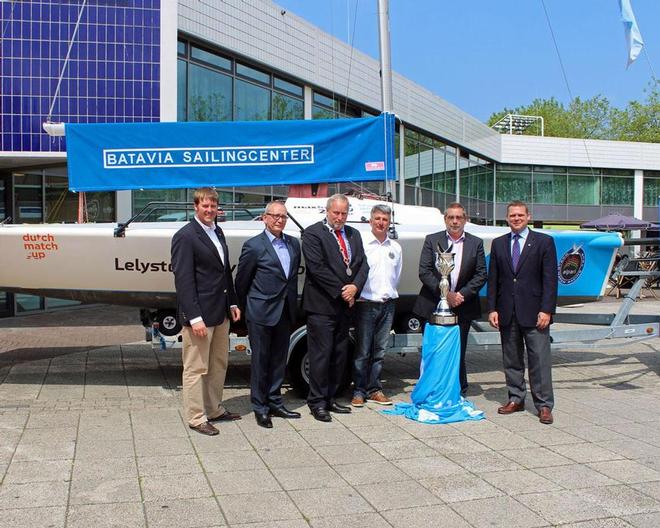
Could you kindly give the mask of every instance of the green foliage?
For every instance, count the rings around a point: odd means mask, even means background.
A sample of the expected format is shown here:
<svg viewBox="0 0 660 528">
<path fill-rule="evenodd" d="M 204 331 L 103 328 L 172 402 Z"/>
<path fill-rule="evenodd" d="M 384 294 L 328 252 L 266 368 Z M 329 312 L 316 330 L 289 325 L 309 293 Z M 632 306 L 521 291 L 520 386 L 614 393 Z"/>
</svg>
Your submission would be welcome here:
<svg viewBox="0 0 660 528">
<path fill-rule="evenodd" d="M 574 138 L 605 139 L 650 142 L 660 142 L 660 82 L 654 78 L 646 91 L 647 95 L 645 102 L 630 101 L 625 109 L 613 108 L 606 97 L 599 95 L 587 99 L 575 98 L 566 106 L 553 97 L 546 99 L 535 99 L 530 104 L 512 108 L 506 108 L 491 115 L 487 125 L 492 125 L 507 114 L 517 114 L 544 117 L 545 136 Z M 531 135 L 539 135 L 540 131 L 532 127 L 524 133 Z"/>
</svg>

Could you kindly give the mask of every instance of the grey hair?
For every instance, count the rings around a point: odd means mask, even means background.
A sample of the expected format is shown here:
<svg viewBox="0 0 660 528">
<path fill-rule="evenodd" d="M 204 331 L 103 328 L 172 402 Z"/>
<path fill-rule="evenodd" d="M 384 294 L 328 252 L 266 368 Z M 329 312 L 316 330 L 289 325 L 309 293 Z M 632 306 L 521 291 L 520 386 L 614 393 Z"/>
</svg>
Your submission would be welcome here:
<svg viewBox="0 0 660 528">
<path fill-rule="evenodd" d="M 326 210 L 329 210 L 332 205 L 335 201 L 340 201 L 340 202 L 348 204 L 349 202 L 348 198 L 343 194 L 337 193 L 328 198 L 326 204 Z"/>
<path fill-rule="evenodd" d="M 370 214 L 372 218 L 375 214 L 379 212 L 387 215 L 391 217 L 392 211 L 391 207 L 387 205 L 383 204 L 378 204 L 373 206 L 370 213 Z"/>
<path fill-rule="evenodd" d="M 286 211 L 286 209 L 285 202 L 281 200 L 273 200 L 266 205 L 264 210 L 264 214 L 268 214 L 273 205 L 278 204 L 284 206 Z"/>
</svg>

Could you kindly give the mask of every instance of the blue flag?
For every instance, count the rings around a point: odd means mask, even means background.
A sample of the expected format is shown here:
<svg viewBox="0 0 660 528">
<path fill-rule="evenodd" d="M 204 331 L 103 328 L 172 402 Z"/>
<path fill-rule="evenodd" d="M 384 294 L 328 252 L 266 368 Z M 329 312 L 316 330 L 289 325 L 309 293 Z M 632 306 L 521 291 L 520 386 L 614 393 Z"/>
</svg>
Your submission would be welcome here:
<svg viewBox="0 0 660 528">
<path fill-rule="evenodd" d="M 65 124 L 67 146 L 70 190 L 81 191 L 215 187 L 278 185 L 325 182 L 382 180 L 395 178 L 394 132 L 394 114 L 385 113 L 378 117 L 326 120 L 241 122 L 214 122 Z"/>
<path fill-rule="evenodd" d="M 619 0 L 619 4 L 621 13 L 621 19 L 623 23 L 626 43 L 628 52 L 627 68 L 635 61 L 639 55 L 643 47 L 644 43 L 631 6 L 630 0 Z"/>
</svg>

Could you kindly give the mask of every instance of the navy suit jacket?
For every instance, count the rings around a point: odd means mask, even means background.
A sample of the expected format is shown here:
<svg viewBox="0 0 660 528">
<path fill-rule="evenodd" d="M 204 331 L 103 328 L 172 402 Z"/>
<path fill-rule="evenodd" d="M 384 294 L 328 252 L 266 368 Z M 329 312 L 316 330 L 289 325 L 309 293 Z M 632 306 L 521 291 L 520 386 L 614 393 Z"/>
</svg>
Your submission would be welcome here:
<svg viewBox="0 0 660 528">
<path fill-rule="evenodd" d="M 481 308 L 479 296 L 479 291 L 486 282 L 487 278 L 483 241 L 479 238 L 469 233 L 465 233 L 461 265 L 455 290 L 463 295 L 464 301 L 461 305 L 451 309 L 461 320 L 469 321 L 481 318 Z M 447 231 L 443 231 L 426 236 L 420 256 L 419 269 L 419 277 L 422 283 L 422 287 L 413 307 L 413 313 L 428 320 L 435 309 L 440 298 L 439 285 L 441 277 L 435 266 L 435 259 L 438 242 L 443 250 L 448 249 Z"/>
<path fill-rule="evenodd" d="M 235 284 L 240 306 L 246 315 L 246 319 L 252 322 L 267 326 L 275 326 L 280 320 L 284 309 L 288 310 L 291 323 L 296 320 L 298 270 L 300 265 L 301 253 L 299 240 L 283 234 L 290 258 L 290 265 L 287 278 L 272 243 L 265 231 L 260 234 L 246 241 L 243 246 L 237 269 Z"/>
<path fill-rule="evenodd" d="M 353 284 L 358 288 L 355 298 L 357 299 L 367 280 L 369 268 L 359 231 L 347 225 L 345 227 L 346 239 L 351 248 L 351 260 L 349 265 L 352 272 L 350 276 L 346 273 L 346 266 L 343 261 L 336 236 L 330 231 L 324 222 L 317 222 L 306 229 L 303 234 L 302 241 L 302 251 L 304 256 L 306 269 L 303 297 L 303 308 L 306 312 L 330 315 L 338 315 L 348 309 L 348 305 L 341 297 L 341 290 L 344 285 Z"/>
<path fill-rule="evenodd" d="M 536 327 L 538 312 L 555 313 L 557 298 L 558 279 L 556 249 L 551 236 L 530 230 L 522 251 L 516 272 L 513 271 L 510 246 L 511 240 L 511 233 L 496 238 L 492 243 L 490 257 L 488 283 L 488 311 L 498 311 L 500 326 L 507 326 L 511 324 L 514 316 L 522 327 Z"/>
<path fill-rule="evenodd" d="M 216 226 L 216 232 L 224 254 L 224 265 L 216 248 L 207 234 L 194 217 L 189 223 L 176 232 L 172 240 L 171 250 L 172 266 L 175 277 L 175 285 L 177 297 L 177 311 L 182 324 L 190 327 L 190 320 L 201 316 L 207 327 L 220 325 L 229 314 L 229 307 L 237 303 L 231 272 L 228 250 L 222 230 Z"/>
</svg>

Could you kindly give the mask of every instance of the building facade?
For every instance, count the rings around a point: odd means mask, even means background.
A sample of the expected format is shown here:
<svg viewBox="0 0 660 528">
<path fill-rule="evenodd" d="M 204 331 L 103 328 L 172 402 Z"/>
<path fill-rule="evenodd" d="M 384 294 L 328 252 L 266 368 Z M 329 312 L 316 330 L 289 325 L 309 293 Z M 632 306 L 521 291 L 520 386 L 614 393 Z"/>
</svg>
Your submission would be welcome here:
<svg viewBox="0 0 660 528">
<path fill-rule="evenodd" d="M 0 2 L 3 34 L 0 46 L 2 89 L 0 96 L 0 220 L 11 216 L 13 222 L 73 222 L 77 219 L 78 197 L 67 189 L 65 138 L 48 136 L 43 129 L 44 122 L 99 122 L 208 121 L 353 118 L 380 113 L 380 83 L 378 62 L 269 1 L 127 0 L 111 2 L 100 0 L 17 0 Z M 397 198 L 407 203 L 443 207 L 456 199 L 465 203 L 474 223 L 497 223 L 503 221 L 505 204 L 514 198 L 529 202 L 535 219 L 548 224 L 577 224 L 615 210 L 657 222 L 660 187 L 660 145 L 636 143 L 501 135 L 430 91 L 395 73 L 393 77 L 393 108 L 399 118 Z M 190 189 L 86 194 L 90 221 L 125 220 L 151 200 L 189 201 Z M 223 201 L 259 203 L 288 195 L 287 186 L 221 189 Z M 0 294 L 0 315 L 20 313 L 62 305 L 58 300 Z M 353 190 L 383 193 L 383 183 L 355 182 L 331 185 L 328 192 Z"/>
</svg>

